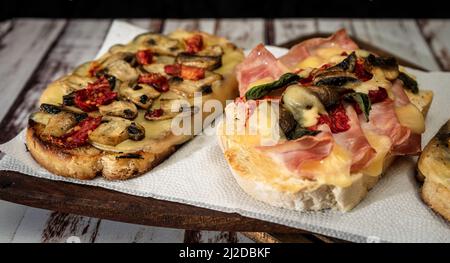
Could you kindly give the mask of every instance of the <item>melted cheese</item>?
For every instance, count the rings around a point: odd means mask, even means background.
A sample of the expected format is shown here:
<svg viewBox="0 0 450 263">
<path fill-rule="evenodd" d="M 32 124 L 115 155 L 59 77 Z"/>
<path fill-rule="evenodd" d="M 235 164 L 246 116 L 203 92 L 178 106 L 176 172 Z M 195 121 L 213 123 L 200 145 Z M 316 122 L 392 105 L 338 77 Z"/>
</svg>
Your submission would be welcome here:
<svg viewBox="0 0 450 263">
<path fill-rule="evenodd" d="M 318 161 L 313 161 L 305 162 L 302 166 L 302 170 L 306 173 L 314 174 L 317 181 L 323 184 L 333 185 L 342 187 L 346 187 L 351 185 L 353 181 L 352 177 L 350 173 L 350 166 L 351 154 L 339 145 L 335 144 L 332 151 L 329 156 L 322 160 Z"/>
<path fill-rule="evenodd" d="M 418 134 L 422 134 L 425 130 L 425 122 L 423 114 L 411 103 L 408 104 L 400 107 L 396 107 L 395 110 L 396 115 L 399 121 L 402 126 L 407 127 L 414 133 Z"/>
<path fill-rule="evenodd" d="M 376 153 L 375 157 L 371 161 L 368 166 L 361 170 L 362 173 L 372 176 L 380 176 L 383 170 L 385 158 L 389 152 L 391 147 L 392 142 L 388 136 L 379 135 L 369 130 L 363 129 L 364 134 L 370 145 L 375 149 Z"/>
</svg>

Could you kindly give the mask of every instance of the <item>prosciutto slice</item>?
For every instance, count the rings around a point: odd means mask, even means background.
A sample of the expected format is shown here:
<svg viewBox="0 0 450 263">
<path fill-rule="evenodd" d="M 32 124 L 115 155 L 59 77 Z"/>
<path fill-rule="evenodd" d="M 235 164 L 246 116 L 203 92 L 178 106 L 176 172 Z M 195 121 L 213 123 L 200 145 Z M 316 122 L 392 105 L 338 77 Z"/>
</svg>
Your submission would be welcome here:
<svg viewBox="0 0 450 263">
<path fill-rule="evenodd" d="M 394 154 L 405 155 L 411 155 L 418 154 L 421 150 L 421 135 L 414 133 L 405 127 L 401 127 L 409 130 L 409 134 L 405 141 L 394 146 L 393 150 Z M 411 103 L 408 97 L 403 88 L 403 83 L 399 80 L 397 80 L 393 83 L 392 90 L 394 97 L 394 101 L 395 107 L 400 107 L 405 106 Z"/>
<path fill-rule="evenodd" d="M 359 49 L 357 45 L 348 35 L 345 29 L 341 29 L 331 36 L 327 38 L 315 38 L 304 41 L 292 47 L 287 54 L 286 54 L 279 59 L 281 63 L 282 63 L 289 68 L 291 68 L 298 64 L 299 62 L 312 55 L 314 55 L 315 51 L 319 48 L 335 47 L 339 47 L 348 50 L 354 50 Z"/>
<path fill-rule="evenodd" d="M 308 161 L 312 161 L 321 160 L 328 156 L 331 152 L 334 144 L 334 140 L 328 127 L 322 124 L 319 128 L 323 131 L 315 136 L 304 136 L 298 139 L 284 142 L 273 146 L 264 146 L 258 147 L 259 150 L 267 154 L 273 158 L 279 160 L 286 165 L 289 170 L 297 172 L 301 175 L 301 165 Z"/>
<path fill-rule="evenodd" d="M 274 80 L 278 79 L 280 76 L 289 70 L 284 66 L 276 59 L 272 53 L 265 48 L 263 44 L 258 44 L 250 53 L 236 68 L 236 73 L 239 84 L 239 88 L 240 96 L 244 96 L 248 88 L 249 84 L 258 80 L 266 78 L 270 78 Z"/>
<path fill-rule="evenodd" d="M 347 131 L 334 134 L 332 135 L 336 141 L 336 143 L 343 147 L 352 154 L 351 172 L 357 171 L 367 166 L 370 162 L 375 156 L 376 152 L 369 143 L 364 134 L 361 128 L 359 119 L 357 114 L 351 105 L 346 105 L 345 108 L 346 113 L 349 118 L 349 123 L 350 127 Z"/>
</svg>

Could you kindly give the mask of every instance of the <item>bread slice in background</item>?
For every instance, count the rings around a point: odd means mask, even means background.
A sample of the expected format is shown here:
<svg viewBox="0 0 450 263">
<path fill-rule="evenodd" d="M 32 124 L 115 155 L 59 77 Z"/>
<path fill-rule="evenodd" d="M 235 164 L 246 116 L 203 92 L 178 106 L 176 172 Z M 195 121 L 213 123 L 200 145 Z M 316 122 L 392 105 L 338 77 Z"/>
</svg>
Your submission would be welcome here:
<svg viewBox="0 0 450 263">
<path fill-rule="evenodd" d="M 443 216 L 446 220 L 450 221 L 450 119 L 441 128 L 424 149 L 419 159 L 418 166 L 418 171 L 421 177 L 424 178 L 424 183 L 421 190 L 421 195 L 425 203 L 431 207 L 434 211 Z"/>
</svg>

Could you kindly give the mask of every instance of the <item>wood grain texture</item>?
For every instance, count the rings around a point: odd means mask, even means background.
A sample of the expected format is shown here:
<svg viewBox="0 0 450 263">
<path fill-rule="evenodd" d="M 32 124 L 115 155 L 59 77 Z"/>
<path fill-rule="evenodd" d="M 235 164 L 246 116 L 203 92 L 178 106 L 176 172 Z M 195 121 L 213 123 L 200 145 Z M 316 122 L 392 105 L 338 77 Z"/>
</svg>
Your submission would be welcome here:
<svg viewBox="0 0 450 263">
<path fill-rule="evenodd" d="M 24 217 L 25 213 L 28 208 L 25 206 L 3 201 L 0 201 L 0 243 L 7 243 L 13 240 L 16 233 L 18 227 L 22 221 Z"/>
<path fill-rule="evenodd" d="M 304 231 L 280 225 L 241 216 L 234 213 L 225 213 L 183 204 L 129 195 L 97 187 L 87 186 L 43 179 L 29 176 L 24 176 L 20 173 L 8 171 L 2 171 L 0 178 L 0 199 L 39 208 L 43 208 L 57 211 L 114 220 L 131 223 L 155 226 L 171 227 L 185 229 L 202 230 L 253 231 L 272 231 L 282 233 L 304 233 Z"/>
<path fill-rule="evenodd" d="M 449 20 L 444 20 L 424 19 L 418 21 L 418 25 L 426 41 L 430 46 L 433 54 L 441 69 L 446 71 L 450 71 L 450 24 Z"/>
<path fill-rule="evenodd" d="M 308 35 L 314 33 L 318 31 L 316 20 L 312 19 L 274 19 L 274 43 L 278 45 L 289 41 L 303 35 Z"/>
<path fill-rule="evenodd" d="M 5 34 L 0 40 L 0 54 L 2 66 L 0 69 L 0 78 L 3 84 L 0 87 L 2 94 L 0 97 L 0 105 L 2 105 L 0 112 L 0 121 L 5 115 L 7 110 L 13 103 L 15 99 L 27 82 L 32 73 L 37 67 L 47 52 L 51 47 L 63 29 L 66 23 L 64 20 L 49 20 L 27 19 L 13 20 L 9 26 L 7 23 Z"/>
<path fill-rule="evenodd" d="M 31 77 L 27 85 L 23 88 L 7 114 L 0 124 L 3 131 L 0 135 L 0 143 L 6 142 L 15 136 L 21 129 L 25 128 L 29 114 L 38 107 L 37 103 L 42 92 L 50 82 L 73 70 L 76 66 L 93 58 L 98 50 L 105 36 L 111 22 L 110 20 L 71 20 L 65 29 L 47 57 L 42 61 L 37 69 Z"/>
<path fill-rule="evenodd" d="M 238 46 L 245 49 L 250 49 L 260 43 L 265 43 L 264 19 L 218 19 L 216 27 L 215 34 L 227 38 Z"/>
<path fill-rule="evenodd" d="M 414 20 L 407 19 L 403 20 L 392 20 L 388 19 L 378 20 L 366 20 L 353 20 L 353 28 L 357 37 L 379 47 L 383 48 L 390 52 L 424 67 L 429 70 L 439 70 L 439 65 L 435 60 L 431 51 L 428 45 L 422 36 L 417 24 Z"/>
<path fill-rule="evenodd" d="M 215 23 L 214 19 L 194 19 L 190 20 L 178 19 L 171 19 L 165 21 L 162 32 L 165 34 L 172 32 L 178 29 L 182 29 L 190 31 L 197 30 L 202 31 L 213 34 L 214 33 Z"/>
</svg>

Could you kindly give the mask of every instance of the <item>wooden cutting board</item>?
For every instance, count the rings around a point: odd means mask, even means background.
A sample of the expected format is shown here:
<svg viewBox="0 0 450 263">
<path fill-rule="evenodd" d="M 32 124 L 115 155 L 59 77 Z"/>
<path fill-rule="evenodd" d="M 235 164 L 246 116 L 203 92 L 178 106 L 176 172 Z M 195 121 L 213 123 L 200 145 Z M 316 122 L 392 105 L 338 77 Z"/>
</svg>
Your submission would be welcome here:
<svg viewBox="0 0 450 263">
<path fill-rule="evenodd" d="M 11 171 L 0 171 L 0 199 L 29 206 L 67 213 L 138 224 L 194 230 L 240 231 L 250 238 L 258 242 L 343 242 L 343 241 L 302 230 L 241 216 L 235 213 L 225 213 L 178 203 L 163 201 L 151 198 L 138 197 L 97 187 L 81 185 L 38 178 Z M 361 48 L 383 55 L 393 55 L 388 52 L 365 42 L 355 39 Z M 305 35 L 280 46 L 288 48 L 303 40 L 314 37 L 325 37 L 324 33 L 323 34 Z M 400 64 L 410 67 L 425 70 L 419 66 L 397 57 Z"/>
</svg>

